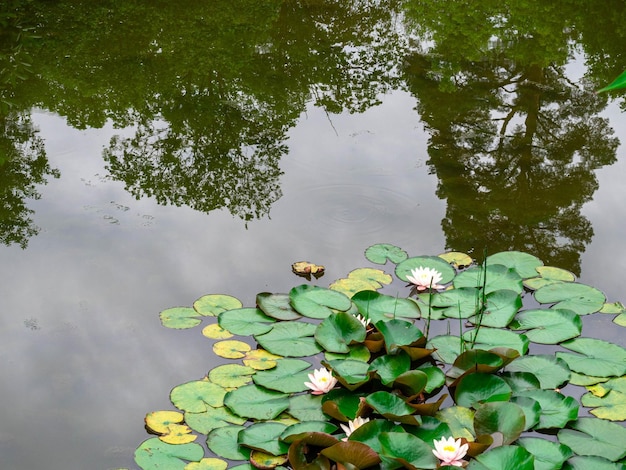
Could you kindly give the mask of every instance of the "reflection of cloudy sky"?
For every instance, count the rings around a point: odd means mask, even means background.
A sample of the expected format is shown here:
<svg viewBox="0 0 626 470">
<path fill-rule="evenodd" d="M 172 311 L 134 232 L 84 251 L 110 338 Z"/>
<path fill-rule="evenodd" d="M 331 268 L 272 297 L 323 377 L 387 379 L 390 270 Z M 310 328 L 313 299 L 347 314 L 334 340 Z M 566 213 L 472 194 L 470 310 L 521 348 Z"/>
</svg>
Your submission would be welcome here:
<svg viewBox="0 0 626 470">
<path fill-rule="evenodd" d="M 239 297 L 248 307 L 260 291 L 282 292 L 301 281 L 290 272 L 291 263 L 305 258 L 327 266 L 327 274 L 317 282 L 324 286 L 364 263 L 363 249 L 376 242 L 394 242 L 416 253 L 433 253 L 443 250 L 440 222 L 446 206 L 434 196 L 436 180 L 426 169 L 426 139 L 410 98 L 400 92 L 364 115 L 329 117 L 318 108 L 310 108 L 290 135 L 290 153 L 281 160 L 283 197 L 272 207 L 270 218 L 245 224 L 225 211 L 203 214 L 184 208 L 159 206 L 151 199 L 137 201 L 124 191 L 122 183 L 107 180 L 101 153 L 115 129 L 79 131 L 66 128 L 63 119 L 41 113 L 36 116 L 52 167 L 58 168 L 63 176 L 40 188 L 42 199 L 32 203 L 35 223 L 42 228 L 25 249 L 0 247 L 2 298 L 0 318 L 0 360 L 5 364 L 0 390 L 5 405 L 1 410 L 0 450 L 4 469 L 133 468 L 132 452 L 146 436 L 142 423 L 146 412 L 171 407 L 167 397 L 172 386 L 202 377 L 211 367 L 210 341 L 201 338 L 200 330 L 174 331 L 159 326 L 158 311 L 175 305 L 188 305 L 205 293 L 227 293 Z"/>
</svg>

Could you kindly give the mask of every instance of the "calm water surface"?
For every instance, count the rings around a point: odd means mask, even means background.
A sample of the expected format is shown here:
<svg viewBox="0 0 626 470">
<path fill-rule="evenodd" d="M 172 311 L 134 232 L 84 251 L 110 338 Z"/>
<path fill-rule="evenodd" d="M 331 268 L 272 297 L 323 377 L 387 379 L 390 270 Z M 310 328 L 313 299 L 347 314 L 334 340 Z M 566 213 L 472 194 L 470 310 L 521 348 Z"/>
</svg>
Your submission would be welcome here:
<svg viewBox="0 0 626 470">
<path fill-rule="evenodd" d="M 625 42 L 604 12 L 610 4 L 591 2 L 584 20 L 572 11 L 509 11 L 508 23 L 478 21 L 505 13 L 485 7 L 471 15 L 454 2 L 446 16 L 428 2 L 353 2 L 351 9 L 334 3 L 269 2 L 262 8 L 254 2 L 199 2 L 175 7 L 105 2 L 97 8 L 78 2 L 14 2 L 5 7 L 5 31 L 1 37 L 2 68 L 2 214 L 0 260 L 0 399 L 0 460 L 2 469 L 134 469 L 133 451 L 147 437 L 142 422 L 147 411 L 172 408 L 167 396 L 173 386 L 202 377 L 211 367 L 211 344 L 196 330 L 176 331 L 162 328 L 157 314 L 167 307 L 188 305 L 206 293 L 230 293 L 251 307 L 258 291 L 284 292 L 302 281 L 291 273 L 290 264 L 303 258 L 326 266 L 326 275 L 315 282 L 323 287 L 364 263 L 363 250 L 378 241 L 397 244 L 414 255 L 461 249 L 479 257 L 483 250 L 523 249 L 579 275 L 581 280 L 602 289 L 610 301 L 623 300 L 626 154 L 622 98 L 608 102 L 590 92 L 623 70 Z M 587 322 L 585 333 L 626 345 L 626 335 L 608 319 Z M 389 288 L 405 296 L 403 284 Z M 414 43 L 400 30 L 407 26 Z"/>
</svg>

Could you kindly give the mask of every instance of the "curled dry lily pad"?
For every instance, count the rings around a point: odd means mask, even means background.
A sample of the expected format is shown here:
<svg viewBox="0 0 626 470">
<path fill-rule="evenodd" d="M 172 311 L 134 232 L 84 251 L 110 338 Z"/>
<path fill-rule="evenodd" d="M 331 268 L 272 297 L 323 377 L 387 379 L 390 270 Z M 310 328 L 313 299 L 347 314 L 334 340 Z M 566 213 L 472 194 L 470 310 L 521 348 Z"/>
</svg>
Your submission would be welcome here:
<svg viewBox="0 0 626 470">
<path fill-rule="evenodd" d="M 157 438 L 152 438 L 143 442 L 135 452 L 135 461 L 142 469 L 147 470 L 167 469 L 170 470 L 184 470 L 188 462 L 199 462 L 204 456 L 204 449 L 198 444 L 192 443 L 176 445 L 164 443 Z"/>
<path fill-rule="evenodd" d="M 210 294 L 201 297 L 194 302 L 193 307 L 199 313 L 204 316 L 216 316 L 225 311 L 229 310 L 238 309 L 242 307 L 241 301 L 234 297 L 222 294 Z"/>
<path fill-rule="evenodd" d="M 391 263 L 397 264 L 408 258 L 408 255 L 405 251 L 398 247 L 390 244 L 375 244 L 366 249 L 365 253 L 365 257 L 370 261 L 377 264 L 386 264 L 388 259 Z"/>
</svg>

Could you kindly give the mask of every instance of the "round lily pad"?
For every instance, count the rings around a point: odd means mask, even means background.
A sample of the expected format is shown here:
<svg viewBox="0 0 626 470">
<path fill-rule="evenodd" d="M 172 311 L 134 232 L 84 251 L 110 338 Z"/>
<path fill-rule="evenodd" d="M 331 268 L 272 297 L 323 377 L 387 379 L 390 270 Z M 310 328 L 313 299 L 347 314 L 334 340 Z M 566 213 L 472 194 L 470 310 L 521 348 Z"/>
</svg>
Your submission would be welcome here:
<svg viewBox="0 0 626 470">
<path fill-rule="evenodd" d="M 530 355 L 521 357 L 511 363 L 507 367 L 507 372 L 523 372 L 532 373 L 539 381 L 541 388 L 548 389 L 555 389 L 568 382 L 570 375 L 570 370 L 566 362 L 552 355 Z"/>
<path fill-rule="evenodd" d="M 173 307 L 160 312 L 160 319 L 164 327 L 176 329 L 186 329 L 194 327 L 201 323 L 201 318 L 197 311 L 189 307 Z"/>
<path fill-rule="evenodd" d="M 238 434 L 246 427 L 235 425 L 229 425 L 212 430 L 207 437 L 207 447 L 216 455 L 231 460 L 247 460 L 250 455 L 250 449 L 242 446 L 238 443 Z"/>
<path fill-rule="evenodd" d="M 207 316 L 216 316 L 224 311 L 242 308 L 242 302 L 232 296 L 221 294 L 210 294 L 201 297 L 194 302 L 193 306 L 196 311 L 202 315 Z"/>
<path fill-rule="evenodd" d="M 256 384 L 272 390 L 276 390 L 285 393 L 292 393 L 304 391 L 308 389 L 304 383 L 309 380 L 308 375 L 310 371 L 311 364 L 306 361 L 298 359 L 280 359 L 276 361 L 276 367 L 268 370 L 256 372 L 253 379 Z"/>
<path fill-rule="evenodd" d="M 185 425 L 173 424 L 169 426 L 168 433 L 158 437 L 159 439 L 164 442 L 171 444 L 183 444 L 190 443 L 196 440 L 198 436 L 191 433 L 192 429 Z"/>
<path fill-rule="evenodd" d="M 249 367 L 237 364 L 225 364 L 216 367 L 209 372 L 208 377 L 210 381 L 225 388 L 235 388 L 247 384 L 252 380 L 251 377 L 256 371 Z"/>
<path fill-rule="evenodd" d="M 275 355 L 268 352 L 262 349 L 258 349 L 247 352 L 243 360 L 243 364 L 256 370 L 265 370 L 270 369 L 276 366 L 276 360 L 281 358 L 282 356 Z"/>
<path fill-rule="evenodd" d="M 546 344 L 557 344 L 563 341 L 577 337 L 581 334 L 582 328 L 582 322 L 579 316 L 575 313 L 571 311 L 562 309 L 533 309 L 520 312 L 515 316 L 515 320 L 508 327 L 514 330 L 527 330 L 525 333 L 529 340 L 535 343 Z"/>
<path fill-rule="evenodd" d="M 448 263 L 438 256 L 423 256 L 419 257 L 412 257 L 403 261 L 396 266 L 395 273 L 398 278 L 409 283 L 407 275 L 411 275 L 411 271 L 421 267 L 434 269 L 440 273 L 442 277 L 440 284 L 446 284 L 452 281 L 456 274 L 455 269 L 451 267 Z"/>
<path fill-rule="evenodd" d="M 282 442 L 279 438 L 287 427 L 283 424 L 274 422 L 265 422 L 263 423 L 255 423 L 241 431 L 239 434 L 238 440 L 241 445 L 276 456 L 286 454 L 289 447 L 286 443 Z"/>
<path fill-rule="evenodd" d="M 224 358 L 235 359 L 239 359 L 244 357 L 251 349 L 250 345 L 242 341 L 234 340 L 227 340 L 218 342 L 213 345 L 213 350 L 216 355 Z"/>
<path fill-rule="evenodd" d="M 135 452 L 135 462 L 143 469 L 148 470 L 165 468 L 169 470 L 183 470 L 189 461 L 196 462 L 200 461 L 204 456 L 204 450 L 202 446 L 196 443 L 191 443 L 175 445 L 166 443 L 157 438 L 152 438 L 143 442 Z"/>
<path fill-rule="evenodd" d="M 569 424 L 567 429 L 561 429 L 558 433 L 558 438 L 561 443 L 566 445 L 575 450 L 576 454 L 583 456 L 600 456 L 608 459 L 614 461 L 620 460 L 626 456 L 626 428 L 618 424 L 596 418 L 583 417 Z"/>
<path fill-rule="evenodd" d="M 228 467 L 228 463 L 223 460 L 215 458 L 204 458 L 198 462 L 191 462 L 186 466 L 184 470 L 226 470 Z"/>
<path fill-rule="evenodd" d="M 447 252 L 437 255 L 442 259 L 453 266 L 458 269 L 468 267 L 473 263 L 473 259 L 465 253 L 457 252 Z"/>
<path fill-rule="evenodd" d="M 556 355 L 567 363 L 570 369 L 579 373 L 603 377 L 614 376 L 621 376 L 626 374 L 626 349 L 618 345 L 602 340 L 590 338 L 577 338 L 561 343 L 561 346 L 578 354 L 558 351 Z"/>
<path fill-rule="evenodd" d="M 313 337 L 316 329 L 316 325 L 310 323 L 298 322 L 284 322 L 278 323 L 267 333 L 255 336 L 256 341 L 265 349 L 274 354 L 287 357 L 298 357 L 311 356 L 318 353 L 322 350 Z"/>
<path fill-rule="evenodd" d="M 486 274 L 483 266 L 478 266 L 472 267 L 458 274 L 454 280 L 453 284 L 455 288 L 467 287 L 482 288 L 484 284 L 485 293 L 489 293 L 501 290 L 510 290 L 520 294 L 523 290 L 522 279 L 515 269 L 498 264 L 487 265 Z"/>
<path fill-rule="evenodd" d="M 543 262 L 538 258 L 528 253 L 517 251 L 508 251 L 506 252 L 501 252 L 487 257 L 487 265 L 499 264 L 514 269 L 521 278 L 525 279 L 537 276 L 537 268 L 543 266 Z"/>
<path fill-rule="evenodd" d="M 544 304 L 554 304 L 551 308 L 562 309 L 568 309 L 580 315 L 584 315 L 599 311 L 604 305 L 606 298 L 604 294 L 596 288 L 583 284 L 573 283 L 557 283 L 544 286 L 535 291 L 534 296 L 537 302 Z"/>
<path fill-rule="evenodd" d="M 338 353 L 350 353 L 350 344 L 363 342 L 366 336 L 366 330 L 362 323 L 354 316 L 345 312 L 338 312 L 324 319 L 316 328 L 314 337 L 318 344 L 322 346 L 326 351 Z"/>
<path fill-rule="evenodd" d="M 218 317 L 219 326 L 237 335 L 246 336 L 265 333 L 271 329 L 276 319 L 266 316 L 259 308 L 241 308 L 220 313 Z"/>
<path fill-rule="evenodd" d="M 370 261 L 377 264 L 386 264 L 388 259 L 391 263 L 397 264 L 406 259 L 408 255 L 405 251 L 398 247 L 390 244 L 375 244 L 366 249 L 365 253 L 365 257 Z"/>
<path fill-rule="evenodd" d="M 224 329 L 216 323 L 205 326 L 202 331 L 202 334 L 206 337 L 212 339 L 227 339 L 232 337 L 233 335 L 232 333 Z"/>
<path fill-rule="evenodd" d="M 253 384 L 251 384 L 229 392 L 225 397 L 225 405 L 234 413 L 240 416 L 260 420 L 268 420 L 276 418 L 278 415 L 288 408 L 289 404 L 288 395 Z"/>
<path fill-rule="evenodd" d="M 146 414 L 145 423 L 149 429 L 158 434 L 166 434 L 169 430 L 169 426 L 173 424 L 179 424 L 183 422 L 184 418 L 182 413 L 175 411 L 157 411 Z"/>
<path fill-rule="evenodd" d="M 196 413 L 185 412 L 185 421 L 188 426 L 198 433 L 206 435 L 214 429 L 226 426 L 230 424 L 240 425 L 246 422 L 247 419 L 236 415 L 225 407 L 220 407 L 214 408 L 208 407 L 206 412 Z"/>
<path fill-rule="evenodd" d="M 291 305 L 289 295 L 282 294 L 261 293 L 257 295 L 256 300 L 258 308 L 264 312 L 268 316 L 281 320 L 294 320 L 302 317 L 299 313 L 295 311 Z"/>
<path fill-rule="evenodd" d="M 223 406 L 223 400 L 226 390 L 218 384 L 205 380 L 188 382 L 174 387 L 170 393 L 170 400 L 178 409 L 194 413 L 204 412 L 211 407 L 213 408 Z"/>
<path fill-rule="evenodd" d="M 334 310 L 345 311 L 349 310 L 351 306 L 351 300 L 347 296 L 340 292 L 315 286 L 304 284 L 291 289 L 289 295 L 292 307 L 302 315 L 311 318 L 322 319 L 328 317 Z"/>
</svg>

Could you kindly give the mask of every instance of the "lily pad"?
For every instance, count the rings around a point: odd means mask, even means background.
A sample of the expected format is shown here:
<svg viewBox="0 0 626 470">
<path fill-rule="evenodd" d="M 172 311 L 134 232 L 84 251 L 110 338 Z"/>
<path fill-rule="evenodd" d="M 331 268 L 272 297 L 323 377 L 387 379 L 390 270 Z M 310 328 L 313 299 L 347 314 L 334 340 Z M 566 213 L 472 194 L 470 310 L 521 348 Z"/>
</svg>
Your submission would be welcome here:
<svg viewBox="0 0 626 470">
<path fill-rule="evenodd" d="M 247 366 L 252 368 L 256 370 L 265 370 L 270 369 L 276 366 L 276 360 L 282 358 L 282 356 L 275 355 L 268 352 L 262 349 L 257 349 L 248 352 L 243 359 L 243 363 Z"/>
<path fill-rule="evenodd" d="M 385 432 L 380 435 L 380 439 L 382 446 L 382 455 L 404 465 L 406 468 L 433 469 L 437 468 L 438 460 L 433 454 L 431 447 L 419 438 L 411 434 L 404 432 Z"/>
<path fill-rule="evenodd" d="M 170 399 L 177 408 L 186 411 L 194 413 L 204 412 L 210 407 L 214 408 L 223 406 L 223 399 L 227 391 L 221 386 L 206 380 L 188 382 L 177 386 L 170 391 Z"/>
<path fill-rule="evenodd" d="M 568 460 L 562 468 L 562 470 L 624 470 L 624 463 L 615 463 L 601 457 L 593 456 L 574 456 Z"/>
<path fill-rule="evenodd" d="M 185 470 L 226 470 L 228 467 L 228 463 L 223 460 L 215 458 L 204 458 L 198 462 L 192 462 L 188 464 L 185 468 Z"/>
<path fill-rule="evenodd" d="M 169 428 L 169 432 L 159 437 L 160 440 L 166 443 L 171 444 L 175 444 L 177 445 L 190 443 L 196 440 L 198 436 L 190 433 L 192 430 L 186 425 L 172 424 Z"/>
<path fill-rule="evenodd" d="M 583 284 L 573 283 L 558 283 L 547 285 L 535 291 L 534 296 L 537 302 L 544 304 L 554 304 L 551 308 L 571 310 L 579 315 L 585 315 L 599 311 L 603 306 L 606 300 L 605 295 L 596 288 Z"/>
<path fill-rule="evenodd" d="M 157 438 L 152 438 L 143 442 L 135 452 L 135 462 L 144 470 L 154 470 L 167 468 L 169 470 L 183 470 L 189 461 L 196 462 L 201 460 L 204 456 L 204 450 L 202 446 L 195 443 L 191 443 L 178 445 L 168 444 L 163 442 Z"/>
<path fill-rule="evenodd" d="M 485 310 L 482 315 L 475 315 L 468 320 L 475 325 L 479 324 L 483 326 L 499 328 L 503 328 L 508 325 L 522 306 L 521 296 L 517 292 L 510 290 L 497 290 L 486 295 L 486 305 Z"/>
<path fill-rule="evenodd" d="M 255 335 L 264 333 L 270 330 L 276 320 L 266 315 L 258 308 L 243 308 L 239 309 L 231 310 L 219 314 L 218 319 L 219 326 L 229 331 L 234 334 L 244 336 Z"/>
<path fill-rule="evenodd" d="M 447 364 L 452 364 L 460 354 L 461 348 L 461 344 L 463 341 L 460 337 L 451 335 L 440 335 L 432 338 L 428 341 L 426 347 L 430 348 L 434 348 L 437 350 L 432 354 L 436 359 Z"/>
<path fill-rule="evenodd" d="M 541 411 L 539 423 L 535 429 L 564 428 L 567 423 L 576 419 L 578 415 L 579 405 L 575 399 L 569 396 L 565 396 L 558 392 L 551 390 L 529 390 L 518 392 L 515 396 L 524 397 L 528 397 L 537 401 L 541 407 Z"/>
<path fill-rule="evenodd" d="M 534 277 L 537 275 L 537 269 L 543 266 L 543 262 L 538 258 L 528 253 L 517 251 L 507 251 L 505 252 L 500 252 L 487 257 L 487 265 L 503 265 L 514 270 L 524 279 Z"/>
<path fill-rule="evenodd" d="M 349 352 L 345 354 L 325 352 L 324 356 L 327 361 L 338 359 L 351 359 L 363 361 L 368 362 L 371 356 L 371 353 L 364 344 L 354 344 L 349 346 Z"/>
<path fill-rule="evenodd" d="M 552 355 L 534 355 L 521 357 L 507 366 L 507 371 L 512 372 L 525 372 L 532 373 L 539 381 L 542 389 L 555 389 L 567 383 L 570 377 L 570 370 L 567 364 L 564 360 L 557 358 Z"/>
<path fill-rule="evenodd" d="M 207 447 L 216 455 L 231 460 L 247 460 L 250 455 L 250 449 L 242 446 L 238 442 L 238 433 L 246 428 L 243 426 L 230 425 L 215 429 L 210 432 L 207 437 Z"/>
<path fill-rule="evenodd" d="M 186 329 L 194 327 L 201 323 L 201 314 L 192 308 L 188 307 L 173 307 L 160 312 L 160 319 L 163 326 L 174 329 Z"/>
<path fill-rule="evenodd" d="M 370 261 L 376 264 L 386 264 L 388 259 L 391 263 L 397 264 L 406 259 L 409 255 L 405 251 L 398 247 L 390 244 L 376 244 L 367 248 L 365 252 L 365 257 Z"/>
<path fill-rule="evenodd" d="M 383 336 L 387 352 L 394 355 L 398 350 L 399 347 L 412 345 L 423 337 L 422 331 L 410 322 L 404 320 L 394 319 L 387 321 L 380 321 L 375 324 L 377 329 Z"/>
<path fill-rule="evenodd" d="M 193 307 L 199 313 L 204 316 L 216 316 L 225 311 L 229 310 L 238 309 L 242 307 L 241 301 L 234 297 L 222 294 L 210 294 L 201 297 L 194 302 Z"/>
<path fill-rule="evenodd" d="M 446 284 L 452 281 L 456 275 L 456 271 L 448 263 L 438 256 L 422 256 L 418 257 L 411 257 L 401 262 L 396 266 L 395 273 L 398 278 L 409 283 L 407 275 L 411 275 L 411 271 L 421 267 L 434 269 L 440 273 L 442 277 L 440 284 Z"/>
<path fill-rule="evenodd" d="M 470 441 L 474 441 L 474 411 L 468 408 L 460 406 L 450 406 L 439 411 L 435 414 L 435 418 L 447 424 L 450 429 L 453 436 L 460 439 L 462 437 Z"/>
<path fill-rule="evenodd" d="M 626 420 L 626 376 L 608 380 L 607 382 L 586 387 L 590 391 L 581 397 L 581 404 L 586 407 L 595 408 L 590 411 L 596 417 L 612 421 L 622 421 Z"/>
<path fill-rule="evenodd" d="M 453 318 L 461 318 L 466 319 L 476 314 L 479 310 L 481 305 L 480 292 L 476 287 L 462 287 L 436 293 L 432 296 L 430 304 L 434 309 L 435 316 L 430 317 L 435 320 L 442 317 Z"/>
<path fill-rule="evenodd" d="M 213 351 L 217 356 L 225 358 L 234 359 L 239 359 L 244 357 L 251 349 L 250 345 L 244 342 L 236 340 L 226 340 L 224 341 L 219 341 L 213 345 Z"/>
<path fill-rule="evenodd" d="M 393 279 L 392 276 L 379 269 L 369 268 L 358 268 L 348 273 L 347 280 L 352 281 L 363 282 L 369 285 L 373 289 L 377 290 L 383 286 L 391 283 Z"/>
<path fill-rule="evenodd" d="M 200 434 L 207 434 L 214 429 L 230 425 L 231 424 L 241 425 L 248 420 L 232 413 L 226 407 L 219 407 L 217 408 L 207 408 L 207 411 L 199 413 L 185 413 L 185 421 L 187 425 Z"/>
<path fill-rule="evenodd" d="M 254 384 L 238 388 L 227 393 L 224 400 L 225 405 L 234 413 L 240 416 L 260 420 L 268 420 L 273 419 L 288 408 L 289 404 L 288 395 L 283 393 L 267 389 Z"/>
<path fill-rule="evenodd" d="M 252 376 L 256 371 L 249 367 L 236 364 L 225 364 L 216 367 L 209 372 L 208 377 L 210 381 L 225 388 L 235 388 L 247 384 L 252 380 Z"/>
<path fill-rule="evenodd" d="M 621 376 L 626 374 L 626 349 L 613 343 L 597 339 L 589 338 L 577 338 L 561 343 L 561 346 L 579 354 L 563 352 L 557 352 L 556 355 L 567 363 L 570 369 L 576 372 L 584 374 L 604 377 L 613 376 Z"/>
<path fill-rule="evenodd" d="M 238 441 L 240 445 L 256 450 L 259 450 L 275 456 L 286 454 L 289 448 L 287 444 L 283 442 L 279 439 L 284 430 L 288 427 L 283 424 L 272 422 L 254 423 L 240 432 L 238 437 Z"/>
<path fill-rule="evenodd" d="M 495 375 L 476 373 L 465 375 L 459 382 L 455 391 L 455 401 L 460 406 L 470 408 L 477 408 L 479 404 L 487 402 L 498 401 L 506 401 L 510 398 L 512 391 L 508 384 L 501 378 Z"/>
<path fill-rule="evenodd" d="M 289 294 L 292 306 L 296 311 L 302 315 L 310 318 L 321 319 L 328 317 L 334 310 L 345 311 L 349 310 L 351 306 L 351 300 L 347 296 L 340 292 L 306 284 L 292 288 Z"/>
<path fill-rule="evenodd" d="M 460 269 L 469 266 L 473 263 L 473 259 L 465 253 L 457 252 L 448 252 L 437 255 L 442 259 L 456 268 L 456 269 Z"/>
<path fill-rule="evenodd" d="M 524 448 L 534 456 L 535 462 L 535 470 L 557 470 L 561 469 L 565 461 L 574 455 L 573 450 L 564 445 L 544 439 L 529 437 L 523 437 L 517 440 L 517 444 Z"/>
<path fill-rule="evenodd" d="M 373 291 L 363 291 L 355 294 L 352 298 L 360 313 L 363 317 L 369 319 L 371 324 L 375 324 L 380 321 L 385 321 L 393 319 L 403 318 L 416 319 L 421 317 L 420 309 L 417 303 L 410 299 L 394 297 Z"/>
<path fill-rule="evenodd" d="M 182 413 L 175 411 L 157 411 L 146 414 L 145 423 L 149 429 L 158 434 L 166 434 L 169 430 L 170 425 L 175 424 L 179 424 L 184 421 L 184 417 Z"/>
<path fill-rule="evenodd" d="M 572 311 L 561 309 L 533 309 L 520 312 L 516 315 L 515 319 L 508 327 L 514 330 L 529 330 L 524 333 L 531 342 L 543 344 L 557 344 L 563 341 L 577 337 L 581 334 L 582 328 L 582 321 L 578 315 Z"/>
<path fill-rule="evenodd" d="M 600 456 L 608 459 L 612 461 L 616 461 L 626 456 L 626 428 L 618 424 L 596 418 L 585 418 L 583 417 L 569 424 L 567 429 L 561 429 L 558 433 L 558 438 L 560 442 L 575 450 L 577 455 L 586 456 Z"/>
<path fill-rule="evenodd" d="M 276 468 L 281 470 L 284 468 L 280 466 L 288 461 L 288 456 L 285 454 L 276 456 L 262 452 L 257 450 L 253 450 L 250 457 L 250 461 L 256 469 L 265 470 L 272 470 Z"/>
<path fill-rule="evenodd" d="M 521 407 L 513 403 L 500 401 L 496 401 L 488 403 L 483 403 L 477 408 L 474 417 L 474 428 L 477 435 L 488 434 L 492 434 L 498 432 L 502 434 L 504 446 L 510 444 L 516 440 L 525 429 L 525 415 Z"/>
<path fill-rule="evenodd" d="M 283 294 L 259 293 L 256 298 L 256 302 L 259 309 L 268 316 L 280 320 L 294 320 L 302 317 L 299 313 L 295 311 L 291 305 L 289 295 Z"/>
<path fill-rule="evenodd" d="M 405 424 L 416 425 L 420 424 L 418 416 L 414 416 L 415 410 L 396 395 L 385 391 L 377 391 L 367 396 L 365 402 L 379 414 L 393 421 L 400 422 Z"/>
<path fill-rule="evenodd" d="M 540 276 L 524 280 L 524 285 L 530 289 L 535 290 L 546 285 L 561 282 L 573 282 L 576 280 L 576 276 L 571 272 L 557 267 L 547 266 L 541 266 L 536 268 L 536 269 Z"/>
<path fill-rule="evenodd" d="M 469 470 L 535 470 L 534 461 L 532 454 L 522 447 L 512 446 L 503 446 L 495 448 L 477 456 L 470 463 L 467 468 Z"/>
<path fill-rule="evenodd" d="M 349 345 L 353 343 L 359 343 L 363 342 L 366 336 L 366 330 L 362 323 L 354 316 L 345 312 L 339 312 L 329 316 L 317 326 L 314 337 L 317 342 L 327 351 L 337 353 L 350 353 Z"/>
<path fill-rule="evenodd" d="M 510 331 L 492 328 L 482 327 L 466 331 L 463 335 L 463 339 L 467 342 L 473 345 L 473 349 L 482 349 L 487 350 L 498 347 L 503 347 L 517 350 L 522 356 L 526 354 L 528 350 L 529 342 L 528 338 L 523 334 L 517 334 Z"/>
<path fill-rule="evenodd" d="M 522 279 L 515 269 L 498 264 L 492 265 L 488 265 L 486 275 L 483 266 L 476 266 L 468 269 L 458 274 L 454 280 L 453 284 L 455 288 L 467 287 L 482 288 L 484 283 L 485 293 L 489 293 L 501 290 L 510 290 L 520 294 L 523 290 Z"/>
<path fill-rule="evenodd" d="M 202 333 L 204 336 L 210 339 L 217 339 L 215 340 L 223 339 L 227 339 L 233 337 L 232 333 L 224 329 L 216 323 L 213 323 L 203 328 Z"/>
<path fill-rule="evenodd" d="M 345 442 L 339 442 L 322 450 L 321 454 L 339 463 L 343 464 L 344 468 L 349 468 L 364 469 L 375 465 L 380 462 L 380 457 L 375 451 L 368 446 L 360 442 L 354 441 L 349 441 Z"/>
<path fill-rule="evenodd" d="M 300 435 L 315 432 L 330 434 L 338 430 L 338 426 L 335 425 L 326 421 L 306 421 L 298 423 L 289 426 L 284 430 L 280 436 L 280 439 L 286 442 L 292 442 Z"/>
<path fill-rule="evenodd" d="M 400 354 L 389 354 L 377 357 L 369 366 L 369 371 L 377 375 L 383 384 L 388 385 L 395 381 L 398 377 L 409 370 L 411 363 L 410 357 L 407 354 L 404 353 Z"/>
<path fill-rule="evenodd" d="M 308 370 L 311 366 L 311 363 L 298 359 L 281 359 L 276 361 L 276 367 L 265 371 L 259 371 L 252 377 L 255 383 L 268 389 L 276 390 L 285 393 L 293 393 L 308 390 L 304 384 L 308 380 L 308 374 L 312 371 Z"/>
<path fill-rule="evenodd" d="M 308 323 L 294 321 L 277 323 L 269 332 L 259 335 L 255 335 L 255 340 L 265 349 L 271 353 L 286 357 L 301 357 L 314 355 L 322 351 L 322 348 L 318 345 L 313 336 L 315 333 L 316 325 Z"/>
</svg>

